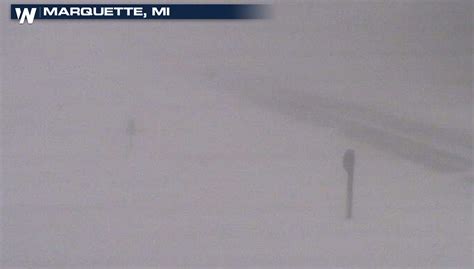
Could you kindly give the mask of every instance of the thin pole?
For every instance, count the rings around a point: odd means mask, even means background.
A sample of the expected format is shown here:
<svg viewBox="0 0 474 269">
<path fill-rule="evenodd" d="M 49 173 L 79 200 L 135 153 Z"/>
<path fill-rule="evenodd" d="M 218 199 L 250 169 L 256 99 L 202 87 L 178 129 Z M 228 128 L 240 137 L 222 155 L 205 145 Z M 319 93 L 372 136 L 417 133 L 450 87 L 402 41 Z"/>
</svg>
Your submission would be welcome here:
<svg viewBox="0 0 474 269">
<path fill-rule="evenodd" d="M 347 220 L 352 218 L 353 196 L 353 184 L 354 178 L 355 156 L 355 151 L 351 149 L 347 149 L 344 155 L 343 162 L 343 166 L 346 171 L 348 176 L 347 183 L 346 209 L 346 216 Z"/>
<path fill-rule="evenodd" d="M 347 194 L 346 209 L 346 217 L 347 219 L 351 219 L 352 217 L 353 191 L 353 172 L 348 172 Z"/>
</svg>

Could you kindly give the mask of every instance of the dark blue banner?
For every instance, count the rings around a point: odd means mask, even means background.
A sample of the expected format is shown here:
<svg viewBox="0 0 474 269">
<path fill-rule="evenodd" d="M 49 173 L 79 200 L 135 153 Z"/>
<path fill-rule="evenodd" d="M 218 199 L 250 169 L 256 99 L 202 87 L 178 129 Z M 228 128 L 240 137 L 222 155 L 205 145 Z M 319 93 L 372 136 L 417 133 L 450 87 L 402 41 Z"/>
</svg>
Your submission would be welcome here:
<svg viewBox="0 0 474 269">
<path fill-rule="evenodd" d="M 247 19 L 261 19 L 269 16 L 269 8 L 267 5 L 247 4 L 172 4 L 168 5 L 132 4 L 109 4 L 103 5 L 81 4 L 47 4 L 43 5 L 21 4 L 11 5 L 11 20 L 18 20 L 22 25 L 25 21 L 30 24 L 35 20 L 50 19 L 139 19 L 196 20 L 224 20 Z"/>
</svg>

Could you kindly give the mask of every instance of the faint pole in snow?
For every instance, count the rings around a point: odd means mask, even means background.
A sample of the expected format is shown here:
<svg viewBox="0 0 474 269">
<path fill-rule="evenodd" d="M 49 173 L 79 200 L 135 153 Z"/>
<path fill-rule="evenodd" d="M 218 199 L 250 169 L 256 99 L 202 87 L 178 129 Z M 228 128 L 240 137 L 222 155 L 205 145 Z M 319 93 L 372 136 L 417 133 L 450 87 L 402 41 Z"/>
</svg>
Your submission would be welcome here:
<svg viewBox="0 0 474 269">
<path fill-rule="evenodd" d="M 127 134 L 129 139 L 127 149 L 127 156 L 129 155 L 133 146 L 133 137 L 136 133 L 137 132 L 136 128 L 135 121 L 134 119 L 130 119 L 128 122 L 127 126 L 126 131 Z"/>
<path fill-rule="evenodd" d="M 345 153 L 343 159 L 343 166 L 347 173 L 348 177 L 347 188 L 346 209 L 346 218 L 351 220 L 352 216 L 352 212 L 353 190 L 354 171 L 355 161 L 355 151 L 351 149 L 347 149 Z"/>
</svg>

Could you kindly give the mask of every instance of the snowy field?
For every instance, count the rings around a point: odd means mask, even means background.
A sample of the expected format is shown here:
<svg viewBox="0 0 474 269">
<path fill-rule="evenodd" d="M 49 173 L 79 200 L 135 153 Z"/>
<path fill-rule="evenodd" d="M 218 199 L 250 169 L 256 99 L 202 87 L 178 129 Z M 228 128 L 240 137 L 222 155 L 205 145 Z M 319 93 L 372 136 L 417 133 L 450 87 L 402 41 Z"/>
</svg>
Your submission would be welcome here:
<svg viewBox="0 0 474 269">
<path fill-rule="evenodd" d="M 148 22 L 42 21 L 23 27 L 1 14 L 1 120 L 2 150 L 1 205 L 1 268 L 90 268 L 94 267 L 227 268 L 389 268 L 473 268 L 473 210 L 472 139 L 473 134 L 472 49 L 472 1 L 325 1 L 276 1 L 273 19 L 257 21 Z M 342 156 L 349 147 L 356 152 L 353 219 L 345 219 L 346 174 L 342 167 Z M 9 10 L 9 3 L 2 3 L 1 10 Z"/>
</svg>

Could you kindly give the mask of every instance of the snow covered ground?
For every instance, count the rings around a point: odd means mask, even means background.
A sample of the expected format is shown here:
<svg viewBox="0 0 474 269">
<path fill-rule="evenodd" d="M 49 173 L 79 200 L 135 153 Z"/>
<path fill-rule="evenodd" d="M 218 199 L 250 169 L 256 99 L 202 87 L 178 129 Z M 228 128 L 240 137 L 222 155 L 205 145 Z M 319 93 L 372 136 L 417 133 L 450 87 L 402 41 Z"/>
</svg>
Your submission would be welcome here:
<svg viewBox="0 0 474 269">
<path fill-rule="evenodd" d="M 272 20 L 227 22 L 151 22 L 40 21 L 31 26 L 21 26 L 12 20 L 2 24 L 2 89 L 2 182 L 1 247 L 3 267 L 145 267 L 330 267 L 441 267 L 470 268 L 473 264 L 472 83 L 472 4 L 468 1 L 442 2 L 300 1 L 293 3 L 275 2 Z M 350 147 L 356 151 L 356 163 L 353 219 L 345 220 L 346 175 L 342 167 L 343 152 Z"/>
</svg>

